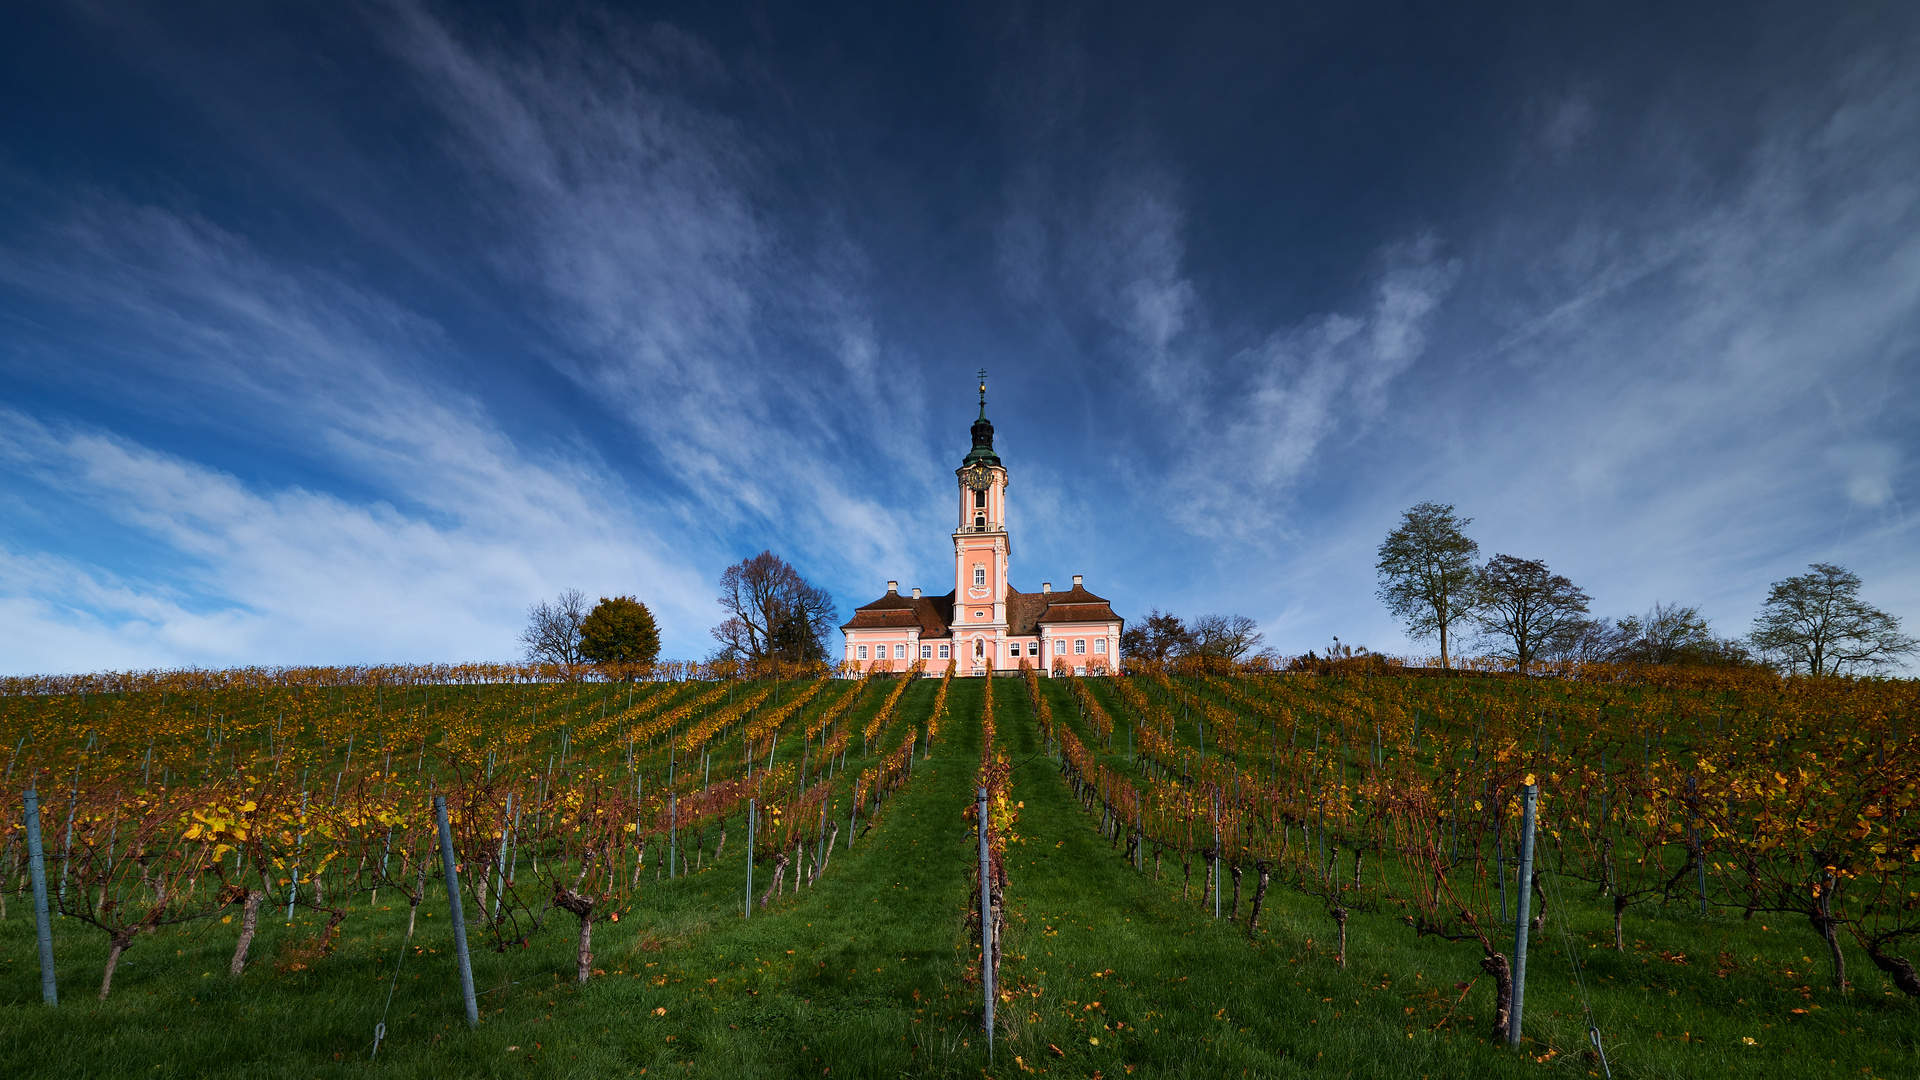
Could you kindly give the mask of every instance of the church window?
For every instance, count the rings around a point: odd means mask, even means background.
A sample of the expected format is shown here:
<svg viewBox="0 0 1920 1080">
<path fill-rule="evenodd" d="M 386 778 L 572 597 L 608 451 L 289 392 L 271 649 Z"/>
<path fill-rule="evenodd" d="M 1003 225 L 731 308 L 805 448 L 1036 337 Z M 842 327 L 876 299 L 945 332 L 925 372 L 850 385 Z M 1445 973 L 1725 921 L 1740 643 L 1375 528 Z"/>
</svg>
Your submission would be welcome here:
<svg viewBox="0 0 1920 1080">
<path fill-rule="evenodd" d="M 1107 649 L 1107 639 L 1095 639 L 1095 653 L 1100 654 L 1106 653 Z"/>
<path fill-rule="evenodd" d="M 1040 646 L 1038 641 L 1028 642 L 1028 655 L 1033 656 L 1040 656 Z"/>
<path fill-rule="evenodd" d="M 1086 654 L 1086 643 L 1085 639 L 1076 639 L 1074 643 L 1074 650 L 1075 654 Z"/>
<path fill-rule="evenodd" d="M 868 658 L 868 647 L 864 645 L 858 646 L 857 653 L 858 659 L 864 660 Z"/>
<path fill-rule="evenodd" d="M 984 587 L 987 585 L 986 570 L 983 566 L 976 566 L 974 569 L 974 585 L 977 587 Z"/>
<path fill-rule="evenodd" d="M 985 531 L 986 527 L 986 520 L 984 514 L 976 514 L 975 521 L 975 527 L 976 531 Z"/>
<path fill-rule="evenodd" d="M 902 659 L 906 658 L 906 646 L 903 644 L 896 644 L 894 647 L 894 654 L 895 658 Z"/>
<path fill-rule="evenodd" d="M 920 659 L 932 659 L 932 645 L 920 645 Z"/>
<path fill-rule="evenodd" d="M 946 659 L 951 659 L 950 652 L 950 645 L 944 644 L 939 646 L 939 658 Z"/>
<path fill-rule="evenodd" d="M 987 506 L 987 493 L 983 488 L 974 492 L 975 497 L 974 502 L 975 507 L 983 509 Z"/>
</svg>

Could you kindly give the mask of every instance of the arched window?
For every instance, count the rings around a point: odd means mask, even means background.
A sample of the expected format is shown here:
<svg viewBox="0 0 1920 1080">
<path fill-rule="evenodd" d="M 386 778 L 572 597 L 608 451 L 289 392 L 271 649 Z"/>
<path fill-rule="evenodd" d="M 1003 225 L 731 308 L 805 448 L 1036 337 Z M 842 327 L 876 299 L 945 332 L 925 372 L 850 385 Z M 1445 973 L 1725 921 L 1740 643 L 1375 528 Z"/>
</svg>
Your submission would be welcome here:
<svg viewBox="0 0 1920 1080">
<path fill-rule="evenodd" d="M 1085 639 L 1075 639 L 1074 646 L 1074 654 L 1086 654 L 1086 643 Z"/>
<path fill-rule="evenodd" d="M 864 660 L 868 658 L 868 646 L 862 645 L 857 647 L 857 653 L 858 659 Z"/>
<path fill-rule="evenodd" d="M 976 514 L 975 521 L 975 529 L 982 532 L 986 530 L 986 519 L 984 514 Z"/>
<path fill-rule="evenodd" d="M 906 654 L 907 648 L 905 644 L 896 644 L 894 648 L 895 650 L 894 654 L 896 659 L 902 659 L 906 658 Z"/>
<path fill-rule="evenodd" d="M 1095 654 L 1105 654 L 1107 650 L 1107 639 L 1095 639 Z"/>
<path fill-rule="evenodd" d="M 974 507 L 984 509 L 987 505 L 987 492 L 983 489 L 979 489 L 974 491 Z"/>
</svg>

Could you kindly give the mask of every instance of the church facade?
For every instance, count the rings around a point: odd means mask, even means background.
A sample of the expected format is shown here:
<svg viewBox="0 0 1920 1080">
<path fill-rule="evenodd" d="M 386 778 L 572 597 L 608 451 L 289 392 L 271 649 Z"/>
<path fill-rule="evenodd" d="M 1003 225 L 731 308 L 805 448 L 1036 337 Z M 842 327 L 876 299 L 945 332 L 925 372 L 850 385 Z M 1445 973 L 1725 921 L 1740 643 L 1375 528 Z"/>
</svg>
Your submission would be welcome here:
<svg viewBox="0 0 1920 1080">
<path fill-rule="evenodd" d="M 980 387 L 980 415 L 972 427 L 972 448 L 957 470 L 956 528 L 953 534 L 953 589 L 945 595 L 923 596 L 920 587 L 903 596 L 894 580 L 879 599 L 859 607 L 842 627 L 846 661 L 863 670 L 906 671 L 917 659 L 931 672 L 943 672 L 949 660 L 958 660 L 957 675 L 976 675 L 1017 669 L 1023 661 L 1048 673 L 1064 669 L 1081 675 L 1115 671 L 1123 622 L 1106 600 L 1085 589 L 1082 575 L 1072 575 L 1070 588 L 1056 592 L 1048 581 L 1036 592 L 1022 592 L 1013 587 L 1010 570 L 1012 540 L 1007 528 L 1008 471 L 993 449 L 993 426 L 986 416 L 984 378 Z"/>
</svg>

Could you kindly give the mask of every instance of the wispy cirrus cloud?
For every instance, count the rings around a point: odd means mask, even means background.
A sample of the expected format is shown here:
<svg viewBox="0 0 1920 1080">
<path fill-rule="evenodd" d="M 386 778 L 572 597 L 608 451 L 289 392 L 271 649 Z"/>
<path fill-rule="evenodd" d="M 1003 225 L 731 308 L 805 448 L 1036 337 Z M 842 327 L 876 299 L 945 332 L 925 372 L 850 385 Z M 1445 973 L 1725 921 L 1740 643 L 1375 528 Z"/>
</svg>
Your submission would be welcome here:
<svg viewBox="0 0 1920 1080">
<path fill-rule="evenodd" d="M 119 322 L 111 371 L 129 395 L 153 394 L 155 413 L 226 419 L 230 459 L 259 447 L 282 460 L 310 460 L 354 496 L 235 473 L 75 420 L 51 423 L 8 409 L 0 426 L 10 497 L 44 517 L 91 521 L 87 529 L 137 535 L 156 554 L 117 570 L 51 551 L 23 517 L 5 542 L 8 651 L 16 670 L 51 663 L 76 636 L 99 635 L 106 652 L 140 664 L 509 656 L 526 602 L 582 581 L 646 581 L 652 601 L 680 623 L 705 607 L 705 586 L 655 531 L 623 483 L 587 460 L 526 451 L 490 422 L 480 405 L 434 376 L 435 328 L 339 281 L 274 265 L 244 241 L 203 222 L 107 199 L 78 206 L 47 248 L 9 251 L 4 274 L 14 288 L 42 290 L 61 304 Z"/>
<path fill-rule="evenodd" d="M 1046 302 L 1080 307 L 1107 330 L 1102 347 L 1134 392 L 1110 406 L 1151 422 L 1135 442 L 1160 442 L 1163 471 L 1154 502 L 1170 524 L 1197 538 L 1269 548 L 1263 539 L 1286 526 L 1293 486 L 1333 439 L 1361 431 L 1384 416 L 1390 387 L 1425 352 L 1428 328 L 1460 271 L 1459 260 L 1443 255 L 1437 237 L 1426 233 L 1380 251 L 1369 293 L 1355 298 L 1355 311 L 1325 313 L 1269 329 L 1258 346 L 1236 349 L 1223 342 L 1207 321 L 1204 294 L 1187 265 L 1186 216 L 1176 184 L 1153 172 L 1125 169 L 1112 176 L 1090 197 L 1037 211 L 1023 203 L 1010 212 L 1001 232 L 1002 262 L 1048 266 L 1054 284 Z M 1060 221 L 1061 238 L 1050 256 L 1034 252 L 1035 221 Z"/>
<path fill-rule="evenodd" d="M 1459 504 L 1487 549 L 1544 558 L 1595 593 L 1601 612 L 1637 612 L 1657 600 L 1700 603 L 1722 633 L 1743 633 L 1770 583 L 1817 560 L 1841 562 L 1863 573 L 1873 602 L 1910 613 L 1920 592 L 1903 505 L 1920 410 L 1911 374 L 1920 339 L 1920 142 L 1920 84 L 1896 65 L 1864 63 L 1818 93 L 1770 100 L 1754 123 L 1759 135 L 1732 163 L 1714 170 L 1673 133 L 1662 143 L 1645 129 L 1673 119 L 1581 114 L 1583 139 L 1640 146 L 1640 187 L 1620 192 L 1567 175 L 1594 163 L 1572 158 L 1531 159 L 1521 170 L 1513 204 L 1462 244 L 1459 313 L 1433 338 L 1433 365 L 1404 388 L 1422 413 L 1446 419 L 1423 432 L 1407 413 L 1388 421 L 1398 449 L 1352 510 L 1361 527 L 1345 544 L 1366 549 L 1402 506 L 1426 497 Z M 1354 593 L 1368 582 L 1356 560 L 1336 587 Z M 1381 619 L 1371 637 L 1396 639 Z"/>
<path fill-rule="evenodd" d="M 1435 57 L 1380 38 L 1366 18 L 1287 27 L 1291 52 L 1235 52 L 1257 18 L 1183 19 L 1106 7 L 1096 27 L 1074 12 L 844 21 L 830 12 L 740 21 L 686 10 L 679 25 L 589 5 L 506 24 L 483 13 L 406 1 L 348 10 L 318 42 L 296 21 L 261 15 L 242 62 L 169 12 L 94 20 L 105 55 L 166 102 L 97 127 L 49 88 L 11 104 L 36 116 L 9 162 L 0 224 L 0 391 L 8 396 L 0 514 L 9 641 L 33 654 L 198 660 L 503 654 L 525 603 L 563 586 L 634 588 L 664 610 L 671 652 L 701 652 L 718 568 L 769 545 L 856 604 L 892 577 L 941 589 L 953 453 L 965 444 L 967 375 L 991 368 L 1002 451 L 1015 468 L 1020 583 L 1084 571 L 1126 611 L 1244 609 L 1285 649 L 1342 639 L 1409 648 L 1372 598 L 1371 549 L 1407 504 L 1455 502 L 1487 549 L 1547 559 L 1619 613 L 1661 599 L 1704 604 L 1722 631 L 1743 629 L 1768 582 L 1819 558 L 1859 569 L 1875 602 L 1920 619 L 1907 518 L 1915 459 L 1920 144 L 1915 23 L 1892 15 L 1794 27 L 1766 16 L 1735 42 L 1668 24 L 1660 48 L 1566 34 L 1550 17 L 1484 55 Z M 1313 56 L 1374 56 L 1351 77 Z"/>
<path fill-rule="evenodd" d="M 755 93 L 706 44 L 670 26 L 597 16 L 527 41 L 473 41 L 418 8 L 407 7 L 397 47 L 459 137 L 455 147 L 498 218 L 495 257 L 502 274 L 531 288 L 556 340 L 545 361 L 603 401 L 641 438 L 719 532 L 777 527 L 794 552 L 835 567 L 916 562 L 919 536 L 937 516 L 878 493 L 898 494 L 902 480 L 931 504 L 946 467 L 929 457 L 918 378 L 889 362 L 865 305 L 863 255 L 834 227 L 835 205 L 799 202 L 772 182 L 794 146 L 719 111 L 712 97 Z M 884 486 L 875 472 L 826 466 L 826 462 L 886 461 Z"/>
</svg>

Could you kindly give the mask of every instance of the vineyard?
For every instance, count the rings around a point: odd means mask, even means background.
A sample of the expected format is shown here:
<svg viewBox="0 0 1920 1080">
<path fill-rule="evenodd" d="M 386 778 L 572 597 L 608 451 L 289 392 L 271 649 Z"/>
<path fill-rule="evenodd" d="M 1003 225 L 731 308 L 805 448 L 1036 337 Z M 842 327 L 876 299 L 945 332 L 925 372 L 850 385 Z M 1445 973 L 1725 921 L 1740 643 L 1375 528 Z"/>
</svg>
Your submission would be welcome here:
<svg viewBox="0 0 1920 1080">
<path fill-rule="evenodd" d="M 177 674 L 8 683 L 0 702 L 7 805 L 0 911 L 7 1074 L 297 1072 L 859 1075 L 1259 1073 L 1669 1075 L 1914 1075 L 1920 946 L 1920 694 L 1913 683 L 1660 671 L 1578 680 L 1286 674 L 956 679 L 948 672 L 745 680 L 694 669 L 627 681 L 571 681 L 539 669 L 478 668 Z M 42 986 L 34 882 L 44 882 L 54 983 Z"/>
</svg>

